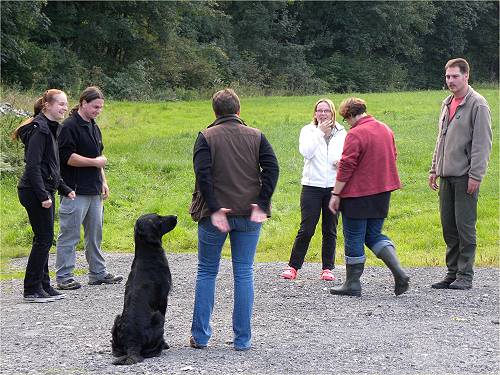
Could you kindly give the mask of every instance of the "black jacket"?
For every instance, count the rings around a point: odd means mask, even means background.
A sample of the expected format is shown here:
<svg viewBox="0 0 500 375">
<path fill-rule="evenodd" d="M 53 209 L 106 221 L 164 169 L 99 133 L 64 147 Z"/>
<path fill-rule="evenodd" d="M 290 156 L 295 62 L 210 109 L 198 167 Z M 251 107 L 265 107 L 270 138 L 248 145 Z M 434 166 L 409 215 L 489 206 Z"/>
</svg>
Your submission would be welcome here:
<svg viewBox="0 0 500 375">
<path fill-rule="evenodd" d="M 71 154 L 75 153 L 81 156 L 89 158 L 95 158 L 102 155 L 103 145 L 101 132 L 94 120 L 87 122 L 76 112 L 64 121 L 58 137 L 59 150 L 59 154 L 61 162 L 61 175 L 66 183 L 75 190 L 76 194 L 85 195 L 100 195 L 102 192 L 102 176 L 100 168 L 94 167 L 74 167 L 67 164 Z"/>
<path fill-rule="evenodd" d="M 19 137 L 25 146 L 24 153 L 25 169 L 18 185 L 19 189 L 32 188 L 41 203 L 46 200 L 58 189 L 60 194 L 66 195 L 73 190 L 65 184 L 60 175 L 60 166 L 57 141 L 56 136 L 59 125 L 57 122 L 48 120 L 42 113 L 35 117 L 31 123 L 22 127 L 19 131 Z"/>
</svg>

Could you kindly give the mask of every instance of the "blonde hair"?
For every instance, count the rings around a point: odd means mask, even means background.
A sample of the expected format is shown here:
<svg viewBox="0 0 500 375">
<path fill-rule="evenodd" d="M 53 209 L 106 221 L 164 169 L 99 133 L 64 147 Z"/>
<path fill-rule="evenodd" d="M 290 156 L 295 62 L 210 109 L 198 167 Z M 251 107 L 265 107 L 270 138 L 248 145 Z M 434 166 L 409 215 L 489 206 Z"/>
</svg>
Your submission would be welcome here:
<svg viewBox="0 0 500 375">
<path fill-rule="evenodd" d="M 316 113 L 317 107 L 320 103 L 324 102 L 324 103 L 328 104 L 329 107 L 332 114 L 332 119 L 335 124 L 336 118 L 336 111 L 335 106 L 332 100 L 325 98 L 321 98 L 323 99 L 319 99 L 315 104 L 313 111 L 313 121 L 314 125 L 318 125 L 318 122 L 316 118 Z"/>
<path fill-rule="evenodd" d="M 62 94 L 66 94 L 62 91 L 57 89 L 50 89 L 45 91 L 43 95 L 37 99 L 34 105 L 34 112 L 33 116 L 23 121 L 14 131 L 11 136 L 13 140 L 19 140 L 19 132 L 21 128 L 31 123 L 36 116 L 42 112 L 46 104 L 50 104 L 54 102 L 56 96 Z"/>
</svg>

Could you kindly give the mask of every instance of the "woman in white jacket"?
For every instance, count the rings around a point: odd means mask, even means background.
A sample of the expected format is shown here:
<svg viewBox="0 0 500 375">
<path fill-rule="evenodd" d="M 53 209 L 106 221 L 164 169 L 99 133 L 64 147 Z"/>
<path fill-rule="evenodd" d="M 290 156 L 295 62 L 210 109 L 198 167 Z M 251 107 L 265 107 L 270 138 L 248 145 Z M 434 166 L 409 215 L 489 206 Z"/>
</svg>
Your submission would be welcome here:
<svg viewBox="0 0 500 375">
<path fill-rule="evenodd" d="M 331 281 L 335 280 L 333 273 L 336 245 L 338 214 L 333 214 L 328 207 L 329 202 L 336 178 L 336 168 L 342 154 L 343 146 L 346 135 L 346 130 L 336 120 L 335 106 L 330 99 L 321 99 L 314 105 L 313 121 L 302 128 L 299 140 L 299 151 L 304 157 L 304 165 L 302 179 L 302 189 L 300 201 L 301 209 L 301 219 L 300 228 L 295 239 L 288 266 L 280 276 L 286 279 L 296 279 L 297 271 L 302 267 L 311 239 L 314 234 L 320 215 L 322 215 L 322 266 L 321 279 Z"/>
</svg>

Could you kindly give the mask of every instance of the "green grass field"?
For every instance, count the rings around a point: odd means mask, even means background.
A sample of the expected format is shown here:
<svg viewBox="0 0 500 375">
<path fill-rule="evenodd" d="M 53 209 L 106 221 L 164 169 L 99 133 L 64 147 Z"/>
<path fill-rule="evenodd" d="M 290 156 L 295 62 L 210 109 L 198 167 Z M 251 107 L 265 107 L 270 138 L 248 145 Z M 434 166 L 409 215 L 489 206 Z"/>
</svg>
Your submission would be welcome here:
<svg viewBox="0 0 500 375">
<path fill-rule="evenodd" d="M 194 180 L 192 165 L 192 149 L 198 132 L 213 120 L 210 100 L 186 102 L 139 103 L 125 102 L 106 102 L 105 109 L 98 122 L 103 132 L 105 148 L 104 153 L 108 159 L 107 174 L 112 196 L 105 204 L 105 222 L 103 247 L 106 252 L 133 252 L 133 226 L 137 217 L 144 213 L 176 214 L 179 218 L 178 227 L 164 238 L 164 246 L 168 252 L 196 252 L 196 223 L 191 221 L 188 211 Z M 367 101 L 368 112 L 389 125 L 395 133 L 399 154 L 398 165 L 403 188 L 392 195 L 390 215 L 385 226 L 385 231 L 397 244 L 402 263 L 406 266 L 435 266 L 444 264 L 444 247 L 440 228 L 437 195 L 427 187 L 427 175 L 436 137 L 438 113 L 446 91 L 422 91 L 393 93 L 357 94 Z M 300 219 L 299 201 L 301 172 L 303 161 L 298 151 L 298 137 L 301 127 L 311 119 L 313 106 L 318 96 L 305 97 L 269 97 L 241 98 L 242 106 L 241 117 L 251 126 L 261 129 L 272 144 L 280 162 L 281 174 L 273 200 L 273 217 L 265 224 L 257 252 L 257 261 L 278 261 L 287 262 Z M 488 174 L 481 187 L 477 229 L 478 243 L 476 264 L 480 266 L 498 266 L 499 260 L 499 172 L 498 133 L 499 105 L 497 88 L 479 90 L 488 100 L 492 110 L 494 141 Z M 1 182 L 1 253 L 4 277 L 14 277 L 5 266 L 8 258 L 28 255 L 31 242 L 31 230 L 24 210 L 17 200 L 16 178 L 3 176 Z M 305 261 L 320 262 L 320 233 L 313 238 Z M 337 263 L 343 263 L 343 237 L 339 226 Z M 327 95 L 337 105 L 348 95 Z M 368 250 L 368 264 L 382 265 Z M 223 254 L 229 255 L 227 246 Z"/>
</svg>

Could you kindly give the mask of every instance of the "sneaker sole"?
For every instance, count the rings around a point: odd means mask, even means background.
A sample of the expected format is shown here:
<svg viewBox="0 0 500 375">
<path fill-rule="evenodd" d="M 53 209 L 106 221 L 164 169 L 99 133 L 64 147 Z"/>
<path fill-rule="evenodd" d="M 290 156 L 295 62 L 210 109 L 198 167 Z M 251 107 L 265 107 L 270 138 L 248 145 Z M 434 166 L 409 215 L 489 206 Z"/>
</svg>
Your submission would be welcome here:
<svg viewBox="0 0 500 375">
<path fill-rule="evenodd" d="M 112 284 L 118 284 L 122 282 L 122 280 L 116 281 L 103 281 L 99 280 L 99 281 L 88 282 L 88 285 L 93 285 Z"/>
<path fill-rule="evenodd" d="M 74 290 L 79 289 L 81 288 L 81 284 L 77 284 L 63 285 L 58 284 L 57 287 L 57 289 L 62 290 Z"/>
<path fill-rule="evenodd" d="M 56 296 L 50 296 L 55 300 L 60 300 L 65 298 L 66 296 L 65 294 L 61 294 Z"/>
<path fill-rule="evenodd" d="M 435 286 L 437 285 L 431 285 L 431 288 L 434 289 L 450 289 L 449 285 L 446 286 L 442 285 L 444 286 L 439 285 Z"/>
<path fill-rule="evenodd" d="M 27 303 L 47 303 L 56 301 L 56 299 L 52 297 L 50 298 L 23 298 L 24 302 Z"/>
<path fill-rule="evenodd" d="M 468 290 L 472 289 L 472 286 L 468 287 L 459 287 L 451 286 L 447 289 L 458 290 Z"/>
</svg>

